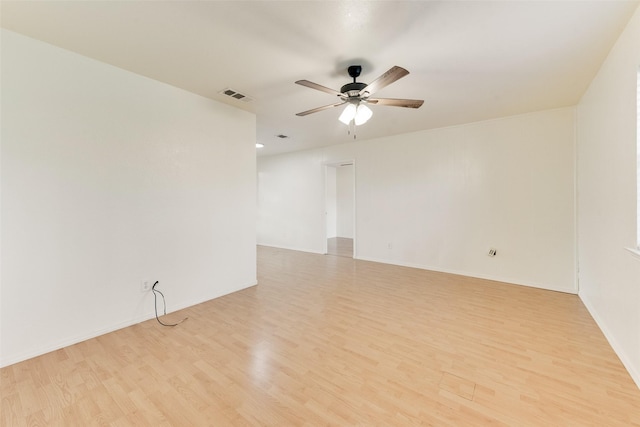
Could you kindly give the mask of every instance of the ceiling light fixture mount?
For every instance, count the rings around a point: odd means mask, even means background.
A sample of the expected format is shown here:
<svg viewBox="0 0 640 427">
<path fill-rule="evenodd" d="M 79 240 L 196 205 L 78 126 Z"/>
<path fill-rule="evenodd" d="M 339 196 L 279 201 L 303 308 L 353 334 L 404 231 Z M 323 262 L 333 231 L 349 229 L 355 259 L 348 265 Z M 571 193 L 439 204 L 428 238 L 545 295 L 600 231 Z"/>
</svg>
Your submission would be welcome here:
<svg viewBox="0 0 640 427">
<path fill-rule="evenodd" d="M 349 97 L 359 97 L 359 93 L 365 88 L 367 87 L 367 84 L 360 82 L 356 82 L 357 77 L 359 77 L 361 73 L 362 67 L 358 65 L 359 66 L 349 66 L 347 71 L 348 71 L 349 76 L 353 78 L 353 82 L 346 84 L 342 86 L 340 92 L 345 95 Z"/>
</svg>

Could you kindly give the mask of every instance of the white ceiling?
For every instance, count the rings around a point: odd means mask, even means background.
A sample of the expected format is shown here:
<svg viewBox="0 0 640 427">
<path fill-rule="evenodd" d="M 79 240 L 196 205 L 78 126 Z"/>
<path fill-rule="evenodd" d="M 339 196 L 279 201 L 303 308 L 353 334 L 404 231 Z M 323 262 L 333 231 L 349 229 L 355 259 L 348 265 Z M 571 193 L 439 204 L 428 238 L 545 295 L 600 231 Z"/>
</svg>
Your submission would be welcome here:
<svg viewBox="0 0 640 427">
<path fill-rule="evenodd" d="M 358 81 L 369 83 L 395 64 L 410 70 L 410 74 L 375 94 L 380 97 L 425 99 L 425 104 L 418 110 L 373 105 L 374 117 L 366 124 L 357 128 L 358 140 L 477 121 L 576 104 L 638 4 L 634 1 L 211 1 L 1 1 L 3 27 L 116 66 L 255 113 L 257 117 L 258 140 L 266 145 L 259 153 L 266 155 L 352 141 L 345 126 L 337 120 L 341 107 L 298 118 L 295 113 L 335 102 L 331 95 L 294 84 L 296 80 L 305 79 L 335 89 L 351 81 L 346 71 L 347 65 L 362 65 L 363 71 Z M 255 99 L 248 104 L 217 94 L 228 86 Z M 288 135 L 289 139 L 277 139 L 278 134 Z"/>
</svg>

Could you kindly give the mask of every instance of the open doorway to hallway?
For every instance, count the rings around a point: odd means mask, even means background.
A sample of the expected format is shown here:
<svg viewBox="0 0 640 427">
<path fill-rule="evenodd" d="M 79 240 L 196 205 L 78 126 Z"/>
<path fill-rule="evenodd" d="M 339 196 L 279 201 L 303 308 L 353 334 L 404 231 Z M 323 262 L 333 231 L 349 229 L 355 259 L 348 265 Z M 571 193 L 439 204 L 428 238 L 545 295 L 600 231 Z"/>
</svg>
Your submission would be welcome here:
<svg viewBox="0 0 640 427">
<path fill-rule="evenodd" d="M 330 255 L 343 256 L 351 258 L 355 257 L 354 245 L 355 235 L 355 168 L 353 160 L 339 163 L 326 165 L 326 198 L 325 209 L 326 219 L 325 223 L 326 231 L 326 253 Z"/>
</svg>

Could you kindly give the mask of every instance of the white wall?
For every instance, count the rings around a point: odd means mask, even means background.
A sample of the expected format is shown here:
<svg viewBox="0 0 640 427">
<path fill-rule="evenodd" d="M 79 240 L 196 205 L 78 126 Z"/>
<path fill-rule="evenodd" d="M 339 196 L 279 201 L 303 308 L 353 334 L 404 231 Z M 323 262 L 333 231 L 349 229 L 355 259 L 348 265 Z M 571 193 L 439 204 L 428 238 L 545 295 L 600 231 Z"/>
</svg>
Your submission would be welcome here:
<svg viewBox="0 0 640 427">
<path fill-rule="evenodd" d="M 354 238 L 354 169 L 353 165 L 345 165 L 336 168 L 336 177 L 337 221 L 337 236 L 344 238 Z"/>
<path fill-rule="evenodd" d="M 325 186 L 326 202 L 326 238 L 335 238 L 337 235 L 337 223 L 338 219 L 337 204 L 337 168 L 332 166 L 326 166 L 326 181 Z"/>
<path fill-rule="evenodd" d="M 260 158 L 258 162 L 259 192 L 258 243 L 318 253 L 322 251 L 323 164 L 349 159 L 356 160 L 356 251 L 358 258 L 456 273 L 569 292 L 578 292 L 575 283 L 574 108 L 566 108 L 447 128 L 337 145 L 325 148 Z M 489 247 L 497 247 L 498 254 L 494 259 L 487 256 Z"/>
<path fill-rule="evenodd" d="M 258 182 L 258 197 L 257 238 L 258 244 L 310 252 L 322 253 L 325 242 L 322 229 L 325 225 L 325 174 L 323 162 L 323 153 L 319 151 L 302 151 L 280 156 L 262 158 L 257 162 L 262 166 L 257 170 Z"/>
<path fill-rule="evenodd" d="M 636 182 L 637 178 L 636 150 L 637 146 L 636 78 L 640 61 L 640 8 L 632 18 L 577 107 L 578 209 L 578 240 L 580 296 L 585 303 L 636 382 L 640 387 L 640 259 L 624 248 L 636 246 L 637 206 Z"/>
<path fill-rule="evenodd" d="M 6 365 L 152 317 L 153 294 L 140 292 L 140 280 L 159 280 L 170 312 L 255 284 L 255 119 L 253 115 L 61 49 L 3 30 L 2 46 L 1 246 L 1 338 L 0 364 Z"/>
</svg>

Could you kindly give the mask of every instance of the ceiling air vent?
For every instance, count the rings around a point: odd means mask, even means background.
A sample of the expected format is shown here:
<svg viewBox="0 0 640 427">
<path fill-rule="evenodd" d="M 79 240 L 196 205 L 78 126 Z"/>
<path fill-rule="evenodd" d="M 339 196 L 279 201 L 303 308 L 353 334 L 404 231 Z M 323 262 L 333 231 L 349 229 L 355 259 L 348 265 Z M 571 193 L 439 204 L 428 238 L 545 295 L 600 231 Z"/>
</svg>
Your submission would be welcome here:
<svg viewBox="0 0 640 427">
<path fill-rule="evenodd" d="M 254 99 L 242 93 L 230 88 L 227 88 L 217 93 L 245 102 L 250 102 Z"/>
</svg>

